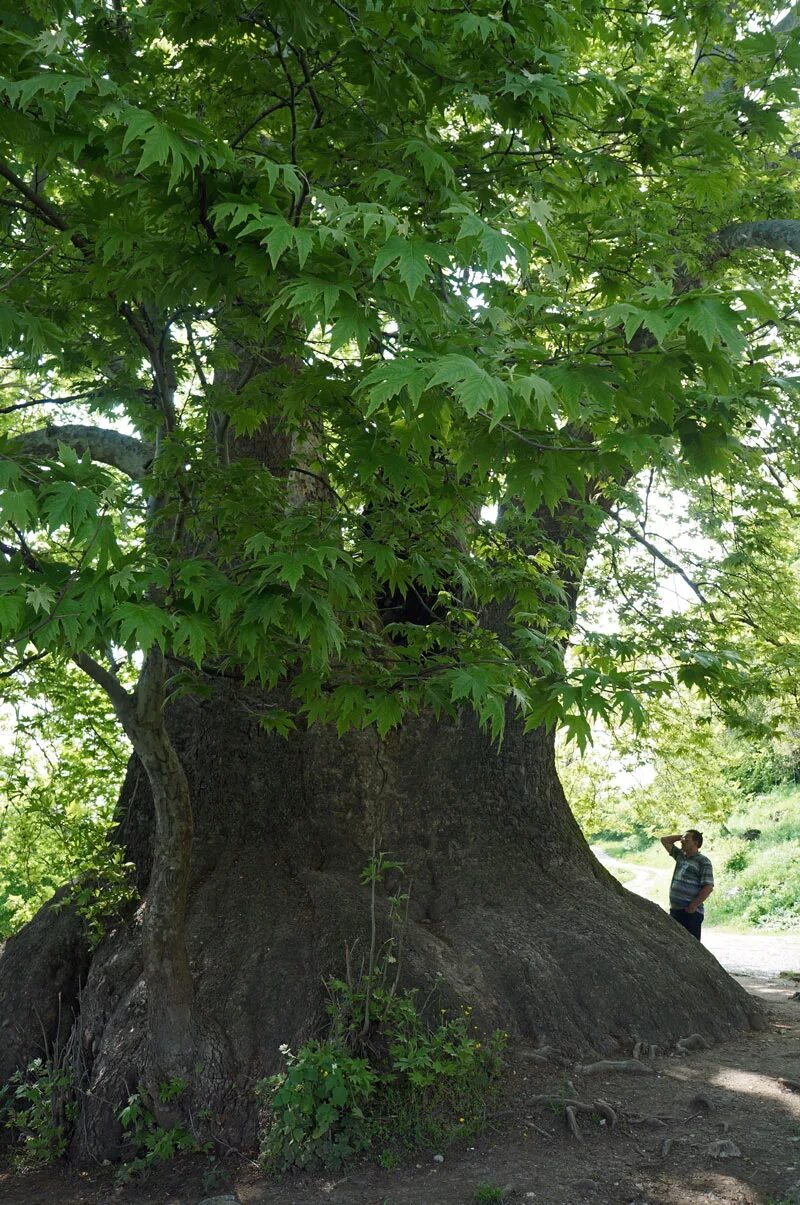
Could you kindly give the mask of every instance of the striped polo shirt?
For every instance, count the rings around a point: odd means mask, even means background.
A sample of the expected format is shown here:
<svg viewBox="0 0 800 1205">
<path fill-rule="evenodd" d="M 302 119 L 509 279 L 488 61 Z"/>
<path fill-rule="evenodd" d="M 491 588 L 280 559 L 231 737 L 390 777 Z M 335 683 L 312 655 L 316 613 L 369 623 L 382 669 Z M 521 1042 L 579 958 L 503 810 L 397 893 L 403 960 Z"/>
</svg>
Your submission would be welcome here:
<svg viewBox="0 0 800 1205">
<path fill-rule="evenodd" d="M 670 908 L 683 909 L 694 900 L 703 886 L 714 886 L 713 868 L 710 859 L 699 852 L 691 856 L 686 855 L 674 845 L 669 852 L 676 862 L 670 887 Z M 698 915 L 703 916 L 704 910 L 702 904 L 695 910 Z"/>
</svg>

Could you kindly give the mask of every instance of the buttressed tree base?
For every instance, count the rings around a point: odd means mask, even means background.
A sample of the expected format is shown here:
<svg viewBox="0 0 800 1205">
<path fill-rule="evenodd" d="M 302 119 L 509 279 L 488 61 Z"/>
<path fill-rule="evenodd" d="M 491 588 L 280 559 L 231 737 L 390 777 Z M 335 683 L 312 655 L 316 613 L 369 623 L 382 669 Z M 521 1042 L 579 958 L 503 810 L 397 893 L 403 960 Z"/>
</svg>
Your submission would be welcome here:
<svg viewBox="0 0 800 1205">
<path fill-rule="evenodd" d="M 628 1055 L 638 1039 L 666 1050 L 691 1032 L 718 1040 L 761 1020 L 758 1004 L 659 908 L 627 892 L 596 862 L 572 818 L 555 772 L 552 738 L 511 725 L 499 752 L 470 716 L 459 722 L 414 720 L 381 742 L 373 731 L 338 738 L 329 729 L 283 738 L 265 735 L 235 692 L 210 700 L 184 700 L 172 710 L 170 730 L 192 786 L 195 832 L 187 913 L 187 944 L 196 993 L 193 1007 L 204 1059 L 192 1079 L 197 1098 L 214 1114 L 208 1127 L 236 1145 L 253 1146 L 258 1122 L 253 1082 L 279 1067 L 281 1043 L 296 1045 L 325 1028 L 326 978 L 344 974 L 347 949 L 357 966 L 369 942 L 369 896 L 358 875 L 372 853 L 372 838 L 401 857 L 412 880 L 410 913 L 403 944 L 403 982 L 433 996 L 434 1011 L 466 1005 L 480 1029 L 504 1028 L 512 1041 L 552 1045 L 574 1055 Z M 121 1132 L 111 1110 L 147 1072 L 147 1013 L 140 919 L 116 926 L 88 962 L 74 955 L 73 976 L 58 986 L 73 1001 L 82 978 L 78 1026 L 91 1088 L 76 1135 L 76 1154 L 118 1154 Z M 29 1005 L 52 1005 L 53 984 L 30 982 L 41 960 L 42 916 L 7 945 L 2 968 L 3 1015 L 32 1020 L 4 1054 L 9 1067 L 35 1054 L 42 1042 Z M 145 776 L 134 760 L 121 799 L 122 834 L 136 860 L 145 894 L 153 837 L 152 802 Z M 61 949 L 68 913 L 49 918 Z"/>
</svg>

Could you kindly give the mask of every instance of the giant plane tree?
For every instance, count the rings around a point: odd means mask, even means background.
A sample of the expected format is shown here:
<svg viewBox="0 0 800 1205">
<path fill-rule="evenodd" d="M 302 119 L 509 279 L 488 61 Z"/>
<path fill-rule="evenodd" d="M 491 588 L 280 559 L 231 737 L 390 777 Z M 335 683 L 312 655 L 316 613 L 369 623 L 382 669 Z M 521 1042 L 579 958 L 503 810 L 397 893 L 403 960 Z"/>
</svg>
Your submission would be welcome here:
<svg viewBox="0 0 800 1205">
<path fill-rule="evenodd" d="M 140 904 L 117 918 L 90 952 L 78 912 L 47 907 L 0 955 L 4 1079 L 61 1026 L 79 1052 L 84 1084 L 77 1148 L 109 1155 L 119 1138 L 113 1112 L 131 1084 L 181 1077 L 218 1131 L 239 1140 L 255 1125 L 252 1079 L 276 1066 L 279 1044 L 313 1034 L 323 1014 L 323 978 L 337 970 L 368 920 L 359 872 L 373 849 L 392 850 L 412 879 L 403 979 L 472 1005 L 483 1023 L 596 1051 L 699 1031 L 718 1037 L 755 1019 L 753 1005 L 713 960 L 648 904 L 625 893 L 593 859 L 568 808 L 555 771 L 552 731 L 560 725 L 584 740 L 591 715 L 636 714 L 646 692 L 725 677 L 725 653 L 695 640 L 675 648 L 659 680 L 607 652 L 590 665 L 566 657 L 587 559 L 611 524 L 619 540 L 643 470 L 675 474 L 682 484 L 745 479 L 782 494 L 767 470 L 793 424 L 792 389 L 777 360 L 792 339 L 793 259 L 799 249 L 795 104 L 800 56 L 792 12 L 736 3 L 464 2 L 164 0 L 26 0 L 4 11 L 0 36 L 1 623 L 5 678 L 35 673 L 41 662 L 84 674 L 105 692 L 133 749 L 113 837 L 135 864 Z"/>
</svg>

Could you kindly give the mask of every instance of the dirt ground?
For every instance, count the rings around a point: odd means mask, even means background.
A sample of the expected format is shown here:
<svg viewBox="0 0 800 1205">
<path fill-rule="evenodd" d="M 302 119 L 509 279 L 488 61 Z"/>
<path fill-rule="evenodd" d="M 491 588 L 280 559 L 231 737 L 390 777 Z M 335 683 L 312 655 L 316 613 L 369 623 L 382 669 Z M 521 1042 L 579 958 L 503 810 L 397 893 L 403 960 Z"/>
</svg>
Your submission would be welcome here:
<svg viewBox="0 0 800 1205">
<path fill-rule="evenodd" d="M 207 1196 L 248 1205 L 474 1205 L 481 1188 L 501 1189 L 507 1205 L 531 1202 L 547 1205 L 643 1205 L 800 1205 L 800 1093 L 780 1080 L 800 1081 L 800 1001 L 790 998 L 800 985 L 786 978 L 739 978 L 767 1007 L 768 1027 L 706 1050 L 654 1059 L 649 1075 L 620 1072 L 587 1075 L 532 1060 L 528 1050 L 514 1053 L 507 1111 L 493 1120 L 492 1130 L 473 1145 L 445 1150 L 443 1160 L 434 1160 L 432 1151 L 391 1172 L 363 1165 L 337 1177 L 295 1176 L 279 1185 L 264 1179 L 245 1159 L 230 1157 L 219 1165 L 229 1177 L 227 1186 L 209 1176 L 208 1164 L 194 1159 L 174 1163 L 143 1181 L 117 1188 L 111 1167 L 91 1172 L 53 1171 L 21 1177 L 0 1173 L 0 1203 L 11 1205 L 196 1205 Z M 597 1112 L 578 1114 L 580 1141 L 569 1132 L 563 1113 L 533 1100 L 538 1094 L 563 1093 L 566 1079 L 572 1080 L 578 1098 L 592 1105 L 599 1099 L 609 1103 L 619 1118 L 616 1126 Z"/>
</svg>

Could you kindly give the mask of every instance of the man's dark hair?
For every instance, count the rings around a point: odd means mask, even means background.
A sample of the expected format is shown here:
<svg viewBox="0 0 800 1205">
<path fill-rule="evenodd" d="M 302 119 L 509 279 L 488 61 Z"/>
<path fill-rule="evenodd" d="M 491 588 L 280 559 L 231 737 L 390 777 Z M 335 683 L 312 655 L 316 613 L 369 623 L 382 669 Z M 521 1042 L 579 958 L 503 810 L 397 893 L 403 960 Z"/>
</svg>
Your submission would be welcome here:
<svg viewBox="0 0 800 1205">
<path fill-rule="evenodd" d="M 693 829 L 686 830 L 690 836 L 691 835 L 698 847 L 701 847 L 703 843 L 703 834 L 699 830 Z"/>
</svg>

